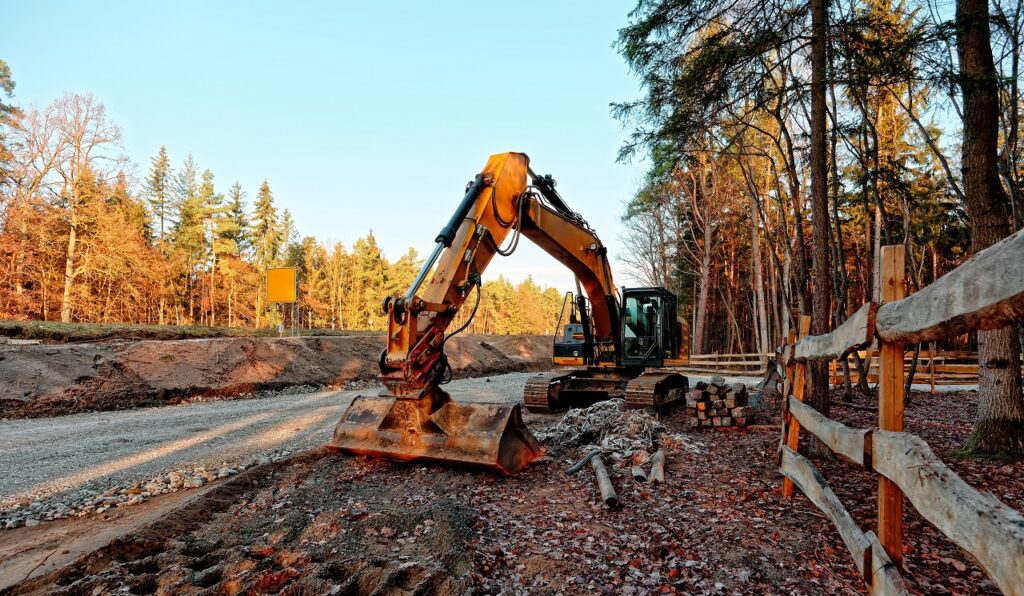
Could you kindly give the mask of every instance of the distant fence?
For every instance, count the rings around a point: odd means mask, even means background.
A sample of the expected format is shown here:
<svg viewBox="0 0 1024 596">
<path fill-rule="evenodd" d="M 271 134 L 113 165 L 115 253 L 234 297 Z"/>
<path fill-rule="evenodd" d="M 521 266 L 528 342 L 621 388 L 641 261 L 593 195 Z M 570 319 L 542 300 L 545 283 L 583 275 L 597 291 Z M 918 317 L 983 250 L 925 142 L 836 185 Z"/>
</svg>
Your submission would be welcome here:
<svg viewBox="0 0 1024 596">
<path fill-rule="evenodd" d="M 672 368 L 682 373 L 697 374 L 721 374 L 762 377 L 766 373 L 768 360 L 776 355 L 772 353 L 760 354 L 756 353 L 690 354 L 687 359 L 683 359 L 680 364 L 673 364 Z"/>
<path fill-rule="evenodd" d="M 985 250 L 919 292 L 905 299 L 905 254 L 902 246 L 884 246 L 881 255 L 881 304 L 867 303 L 836 330 L 822 336 L 807 336 L 809 317 L 801 317 L 799 343 L 792 334 L 782 352 L 786 374 L 782 441 L 778 466 L 784 477 L 783 496 L 790 498 L 795 484 L 834 524 L 872 594 L 907 594 L 900 570 L 903 550 L 903 510 L 905 497 L 927 521 L 971 556 L 1005 594 L 1024 594 L 1024 515 L 990 495 L 973 489 L 940 461 L 920 437 L 903 432 L 905 344 L 937 341 L 973 330 L 993 330 L 1024 321 L 1024 230 Z M 879 428 L 855 429 L 828 418 L 803 403 L 807 362 L 844 358 L 853 351 L 869 347 L 877 336 L 879 343 Z M 877 533 L 861 530 L 813 464 L 797 452 L 801 426 L 843 458 L 879 474 Z"/>
<path fill-rule="evenodd" d="M 968 386 L 977 385 L 979 372 L 978 357 L 977 352 L 952 351 L 931 351 L 923 348 L 919 353 L 913 381 L 917 385 L 928 385 L 933 393 L 935 386 L 963 385 Z M 861 361 L 866 363 L 869 353 L 872 353 L 867 375 L 867 383 L 878 384 L 880 369 L 879 356 L 866 350 L 861 350 L 856 352 Z M 843 371 L 840 363 L 842 359 L 830 360 L 830 382 L 834 387 L 844 384 Z M 849 367 L 851 383 L 857 384 L 860 376 L 851 351 L 846 357 Z M 905 368 L 909 368 L 912 361 L 912 355 L 908 350 L 904 359 Z"/>
</svg>

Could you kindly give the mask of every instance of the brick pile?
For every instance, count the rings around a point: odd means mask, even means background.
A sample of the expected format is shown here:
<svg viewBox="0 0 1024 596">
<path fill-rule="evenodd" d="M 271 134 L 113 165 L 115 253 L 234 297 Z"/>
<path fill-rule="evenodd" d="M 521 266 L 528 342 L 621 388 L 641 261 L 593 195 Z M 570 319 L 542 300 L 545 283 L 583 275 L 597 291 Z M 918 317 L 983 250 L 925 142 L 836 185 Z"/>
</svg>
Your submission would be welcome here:
<svg viewBox="0 0 1024 596">
<path fill-rule="evenodd" d="M 709 383 L 697 382 L 694 389 L 687 394 L 686 406 L 690 417 L 691 428 L 716 427 L 742 427 L 753 423 L 756 415 L 756 407 L 748 405 L 748 396 L 746 386 L 741 383 L 727 384 L 722 376 L 714 376 Z"/>
</svg>

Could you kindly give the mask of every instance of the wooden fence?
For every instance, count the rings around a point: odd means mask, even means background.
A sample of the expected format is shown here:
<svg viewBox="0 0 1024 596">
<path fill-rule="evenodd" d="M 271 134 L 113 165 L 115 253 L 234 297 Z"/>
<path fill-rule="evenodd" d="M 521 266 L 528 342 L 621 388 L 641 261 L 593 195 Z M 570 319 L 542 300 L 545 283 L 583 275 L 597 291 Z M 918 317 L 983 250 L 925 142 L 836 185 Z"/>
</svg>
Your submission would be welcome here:
<svg viewBox="0 0 1024 596">
<path fill-rule="evenodd" d="M 977 385 L 979 372 L 977 352 L 947 351 L 932 351 L 925 349 L 920 352 L 913 382 L 918 385 L 929 385 L 933 394 L 936 386 L 947 385 Z M 870 367 L 867 371 L 867 382 L 873 384 L 879 381 L 880 363 L 877 353 L 867 350 L 858 350 L 858 355 L 862 362 L 866 361 L 871 353 Z M 830 361 L 830 383 L 834 386 L 840 386 L 844 383 L 840 359 Z M 845 357 L 849 366 L 851 383 L 856 384 L 860 377 L 852 353 Z M 904 359 L 904 369 L 910 369 L 912 355 L 908 350 Z"/>
<path fill-rule="evenodd" d="M 769 353 L 764 354 L 752 353 L 728 353 L 717 354 L 698 354 L 689 355 L 688 359 L 671 365 L 673 369 L 685 374 L 720 374 L 759 377 L 763 377 L 766 371 L 768 360 L 776 355 Z"/>
<path fill-rule="evenodd" d="M 881 252 L 880 304 L 868 303 L 836 330 L 822 336 L 807 336 L 809 317 L 801 317 L 799 342 L 792 335 L 783 350 L 786 379 L 782 440 L 779 457 L 784 497 L 790 498 L 795 485 L 832 520 L 872 594 L 907 594 L 900 571 L 903 548 L 903 506 L 907 499 L 917 512 L 973 558 L 1005 594 L 1024 594 L 1024 515 L 988 494 L 974 490 L 938 459 L 921 437 L 903 432 L 904 344 L 936 341 L 972 330 L 991 330 L 1024 321 L 1024 230 L 973 256 L 968 262 L 906 299 L 903 246 L 885 246 Z M 840 359 L 855 350 L 869 347 L 877 337 L 879 344 L 879 428 L 854 429 L 826 417 L 803 403 L 807 362 Z M 877 533 L 861 530 L 813 464 L 798 453 L 800 428 L 806 429 L 842 458 L 879 474 Z"/>
</svg>

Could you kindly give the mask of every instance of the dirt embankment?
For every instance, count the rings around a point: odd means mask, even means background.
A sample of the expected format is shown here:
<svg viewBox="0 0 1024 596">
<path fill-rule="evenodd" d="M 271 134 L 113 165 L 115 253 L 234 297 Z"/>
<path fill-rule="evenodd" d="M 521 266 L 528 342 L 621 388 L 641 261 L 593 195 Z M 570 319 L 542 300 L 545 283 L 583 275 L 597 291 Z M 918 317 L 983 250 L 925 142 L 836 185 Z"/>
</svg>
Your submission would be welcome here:
<svg viewBox="0 0 1024 596">
<path fill-rule="evenodd" d="M 224 338 L 172 341 L 149 341 L 0 347 L 0 417 L 18 418 L 174 404 L 196 396 L 230 396 L 265 390 L 278 390 L 294 386 L 331 387 L 374 378 L 378 372 L 378 359 L 384 343 L 381 337 L 351 336 L 343 337 L 253 338 Z M 490 336 L 469 334 L 455 337 L 446 344 L 447 355 L 456 376 L 473 376 L 547 368 L 550 364 L 551 346 L 549 336 Z"/>
</svg>

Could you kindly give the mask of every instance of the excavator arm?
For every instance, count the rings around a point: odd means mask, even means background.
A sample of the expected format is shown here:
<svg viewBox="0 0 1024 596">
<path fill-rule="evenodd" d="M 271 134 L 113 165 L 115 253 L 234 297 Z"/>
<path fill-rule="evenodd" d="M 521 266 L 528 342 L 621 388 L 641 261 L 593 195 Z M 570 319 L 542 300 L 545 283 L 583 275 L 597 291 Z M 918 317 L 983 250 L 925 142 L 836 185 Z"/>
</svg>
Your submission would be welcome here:
<svg viewBox="0 0 1024 596">
<path fill-rule="evenodd" d="M 447 329 L 475 290 L 478 301 L 482 274 L 496 254 L 510 254 L 524 235 L 575 273 L 590 299 L 593 336 L 590 356 L 593 362 L 615 361 L 619 330 L 619 306 L 604 245 L 581 217 L 571 211 L 559 196 L 550 177 L 537 176 L 530 170 L 528 157 L 520 152 L 492 155 L 481 173 L 469 184 L 460 205 L 435 240 L 436 245 L 404 297 L 387 298 L 383 306 L 388 315 L 387 346 L 381 357 L 381 381 L 386 389 L 380 396 L 355 398 L 337 426 L 331 446 L 338 449 L 405 460 L 422 459 L 485 465 L 506 473 L 515 473 L 542 451 L 523 423 L 518 405 L 455 402 L 439 387 L 449 377 L 444 349 Z"/>
</svg>

